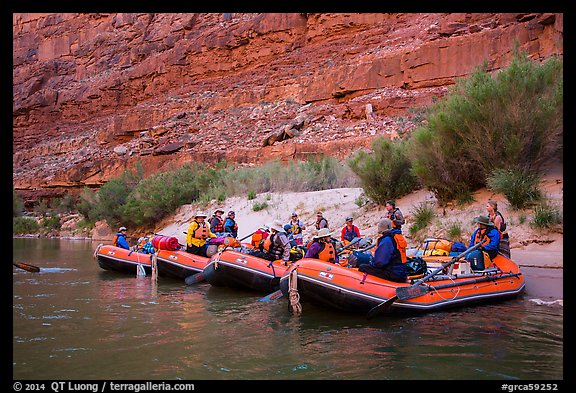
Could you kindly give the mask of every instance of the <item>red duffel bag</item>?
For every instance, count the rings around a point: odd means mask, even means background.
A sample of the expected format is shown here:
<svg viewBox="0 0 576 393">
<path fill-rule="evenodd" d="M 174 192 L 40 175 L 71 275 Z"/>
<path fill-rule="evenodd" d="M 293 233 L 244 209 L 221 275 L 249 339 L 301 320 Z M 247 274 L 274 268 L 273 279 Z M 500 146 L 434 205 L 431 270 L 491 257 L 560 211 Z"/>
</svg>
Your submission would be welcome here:
<svg viewBox="0 0 576 393">
<path fill-rule="evenodd" d="M 179 242 L 177 238 L 168 236 L 157 235 L 153 237 L 152 242 L 153 247 L 157 250 L 163 250 L 174 251 L 179 249 Z"/>
</svg>

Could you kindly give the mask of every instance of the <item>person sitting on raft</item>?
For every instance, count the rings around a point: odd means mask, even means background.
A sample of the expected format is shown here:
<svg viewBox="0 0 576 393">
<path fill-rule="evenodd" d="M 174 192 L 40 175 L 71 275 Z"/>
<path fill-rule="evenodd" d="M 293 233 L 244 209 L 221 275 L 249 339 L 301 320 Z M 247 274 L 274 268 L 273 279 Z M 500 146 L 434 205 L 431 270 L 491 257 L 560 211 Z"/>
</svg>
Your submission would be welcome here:
<svg viewBox="0 0 576 393">
<path fill-rule="evenodd" d="M 407 274 L 406 263 L 407 259 L 406 252 L 407 243 L 399 228 L 393 228 L 393 224 L 391 220 L 387 218 L 383 218 L 378 224 L 378 232 L 382 235 L 377 241 L 377 248 L 372 259 L 368 262 L 359 265 L 357 270 L 395 282 L 405 282 L 407 279 Z"/>
<path fill-rule="evenodd" d="M 336 247 L 331 237 L 331 233 L 328 228 L 323 228 L 319 230 L 317 235 L 313 237 L 313 240 L 310 244 L 304 258 L 313 258 L 322 260 L 327 262 L 339 264 L 339 258 L 336 251 Z"/>
<path fill-rule="evenodd" d="M 479 243 L 483 243 L 480 248 L 470 252 L 465 257 L 468 262 L 469 261 L 473 270 L 484 270 L 497 255 L 498 254 L 500 238 L 500 233 L 493 223 L 490 220 L 488 216 L 480 215 L 473 220 L 478 224 L 478 228 L 472 233 L 470 241 L 469 248 Z M 486 253 L 489 258 L 484 258 Z"/>
<path fill-rule="evenodd" d="M 206 250 L 207 252 L 207 239 L 217 237 L 211 231 L 204 219 L 208 216 L 202 212 L 198 212 L 189 226 L 187 231 L 186 240 L 187 246 L 186 251 L 193 254 L 207 257 Z"/>
</svg>

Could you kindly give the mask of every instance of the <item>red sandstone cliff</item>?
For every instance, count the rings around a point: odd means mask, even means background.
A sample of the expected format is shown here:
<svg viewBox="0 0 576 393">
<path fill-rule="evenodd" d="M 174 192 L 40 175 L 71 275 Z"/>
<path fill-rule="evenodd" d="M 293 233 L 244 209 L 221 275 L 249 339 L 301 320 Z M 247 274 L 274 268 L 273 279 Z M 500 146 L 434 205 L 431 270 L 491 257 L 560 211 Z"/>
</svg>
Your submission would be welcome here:
<svg viewBox="0 0 576 393">
<path fill-rule="evenodd" d="M 135 13 L 131 14 L 13 14 L 13 172 L 15 189 L 31 200 L 58 195 L 87 186 L 97 187 L 140 160 L 147 173 L 166 170 L 196 159 L 210 163 L 221 159 L 240 164 L 252 164 L 275 158 L 302 158 L 319 152 L 344 157 L 358 147 L 369 146 L 374 135 L 394 137 L 414 127 L 417 110 L 446 93 L 455 79 L 468 74 L 485 61 L 493 71 L 508 65 L 515 42 L 534 59 L 542 60 L 563 53 L 563 14 L 518 13 L 510 14 L 477 13 L 469 14 L 230 14 L 163 14 Z"/>
</svg>

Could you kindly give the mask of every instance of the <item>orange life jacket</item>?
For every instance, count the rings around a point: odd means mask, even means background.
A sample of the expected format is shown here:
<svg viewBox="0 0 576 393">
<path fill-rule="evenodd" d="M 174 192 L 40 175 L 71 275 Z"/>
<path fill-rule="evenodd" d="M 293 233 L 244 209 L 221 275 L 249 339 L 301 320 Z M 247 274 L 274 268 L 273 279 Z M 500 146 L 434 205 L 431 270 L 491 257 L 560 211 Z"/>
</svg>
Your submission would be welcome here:
<svg viewBox="0 0 576 393">
<path fill-rule="evenodd" d="M 208 237 L 208 228 L 205 222 L 201 223 L 197 222 L 198 226 L 198 228 L 194 231 L 193 236 L 194 238 L 201 239 L 207 239 Z"/>
<path fill-rule="evenodd" d="M 476 232 L 476 235 L 474 240 L 474 244 L 482 243 L 482 246 L 484 246 L 490 243 L 490 239 L 487 235 L 487 230 L 480 230 Z"/>
<path fill-rule="evenodd" d="M 266 233 L 259 230 L 253 233 L 251 240 L 251 243 L 254 248 L 258 247 L 261 241 L 265 238 L 264 235 L 264 233 Z"/>
<path fill-rule="evenodd" d="M 389 234 L 385 236 L 390 236 L 390 237 L 393 242 L 394 246 L 398 252 L 402 264 L 403 264 L 407 262 L 407 254 L 406 256 L 407 243 L 405 239 L 402 234 L 396 233 L 398 234 L 391 235 Z"/>
<path fill-rule="evenodd" d="M 318 259 L 328 262 L 333 263 L 335 262 L 335 256 L 336 254 L 335 249 L 332 243 L 330 242 L 326 242 L 328 243 L 324 243 L 324 247 L 323 248 L 318 254 Z"/>
<path fill-rule="evenodd" d="M 274 235 L 269 235 L 264 241 L 263 245 L 263 249 L 268 252 L 270 252 L 272 248 L 272 242 Z"/>
<path fill-rule="evenodd" d="M 218 223 L 214 225 L 213 229 L 212 227 L 211 229 L 213 233 L 222 232 L 224 232 L 224 219 L 216 215 L 214 215 L 211 221 L 212 223 L 215 217 L 218 221 Z"/>
</svg>

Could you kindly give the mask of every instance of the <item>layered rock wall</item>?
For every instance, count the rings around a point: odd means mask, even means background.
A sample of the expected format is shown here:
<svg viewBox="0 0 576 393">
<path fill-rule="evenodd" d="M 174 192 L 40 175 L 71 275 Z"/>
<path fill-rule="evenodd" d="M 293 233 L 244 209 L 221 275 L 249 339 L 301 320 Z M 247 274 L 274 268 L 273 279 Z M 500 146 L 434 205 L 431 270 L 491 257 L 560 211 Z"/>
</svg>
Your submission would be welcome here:
<svg viewBox="0 0 576 393">
<path fill-rule="evenodd" d="M 198 159 L 209 164 L 223 159 L 236 164 L 257 164 L 276 158 L 288 160 L 321 153 L 344 157 L 359 147 L 368 147 L 375 136 L 397 137 L 417 125 L 419 110 L 445 94 L 457 78 L 464 77 L 485 61 L 494 72 L 508 64 L 516 44 L 533 59 L 542 60 L 563 54 L 563 14 L 518 13 L 512 14 L 477 13 L 469 14 L 301 14 L 191 14 L 113 13 L 109 14 L 13 14 L 13 172 L 15 189 L 31 200 L 100 185 L 141 161 L 147 175 Z"/>
</svg>

